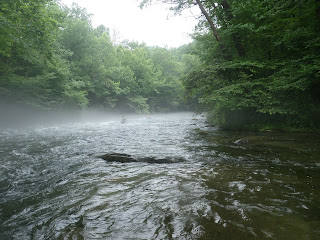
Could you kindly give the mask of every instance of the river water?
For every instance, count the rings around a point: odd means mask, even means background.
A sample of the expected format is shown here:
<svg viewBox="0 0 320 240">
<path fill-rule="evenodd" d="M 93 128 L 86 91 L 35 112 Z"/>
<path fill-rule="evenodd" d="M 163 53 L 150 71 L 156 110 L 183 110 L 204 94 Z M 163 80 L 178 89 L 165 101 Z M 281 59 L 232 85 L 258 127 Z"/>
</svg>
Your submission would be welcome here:
<svg viewBox="0 0 320 240">
<path fill-rule="evenodd" d="M 120 124 L 120 117 L 96 121 L 87 121 L 14 129 L 0 129 L 0 239 L 37 239 L 230 239 L 320 239 L 320 142 L 319 135 L 296 134 L 223 132 L 207 125 L 204 118 L 187 113 L 175 114 L 142 116 L 127 116 L 128 120 L 126 124 Z M 111 162 L 98 158 L 99 153 L 126 153 L 137 159 L 147 157 L 179 159 L 183 157 L 184 161 L 161 164 L 138 162 L 125 163 Z M 237 139 L 250 139 L 242 142 Z"/>
</svg>

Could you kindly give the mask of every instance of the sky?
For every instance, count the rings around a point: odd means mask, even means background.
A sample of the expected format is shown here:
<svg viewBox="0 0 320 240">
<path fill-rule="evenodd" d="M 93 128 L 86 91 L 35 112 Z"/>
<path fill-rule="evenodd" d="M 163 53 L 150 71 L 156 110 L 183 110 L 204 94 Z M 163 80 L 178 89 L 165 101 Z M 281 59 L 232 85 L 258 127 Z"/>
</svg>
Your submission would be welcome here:
<svg viewBox="0 0 320 240">
<path fill-rule="evenodd" d="M 159 4 L 148 6 L 142 9 L 139 6 L 141 0 L 60 0 L 60 2 L 70 7 L 73 1 L 80 6 L 87 9 L 88 13 L 93 14 L 92 21 L 93 26 L 103 25 L 110 29 L 111 38 L 117 43 L 121 42 L 122 40 L 137 41 L 140 43 L 145 43 L 149 46 L 172 47 L 178 47 L 184 44 L 191 42 L 192 40 L 189 34 L 193 33 L 194 28 L 197 23 L 195 16 L 197 13 L 197 9 L 189 10 L 184 11 L 182 16 L 174 16 L 172 11 L 169 10 L 169 5 L 165 4 Z"/>
</svg>

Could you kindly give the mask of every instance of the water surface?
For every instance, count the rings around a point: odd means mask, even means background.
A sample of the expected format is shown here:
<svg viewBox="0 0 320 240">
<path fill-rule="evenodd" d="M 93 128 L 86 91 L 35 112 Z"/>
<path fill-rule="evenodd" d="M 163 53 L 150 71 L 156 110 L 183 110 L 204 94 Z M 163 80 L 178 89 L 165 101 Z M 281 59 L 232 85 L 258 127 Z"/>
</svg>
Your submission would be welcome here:
<svg viewBox="0 0 320 240">
<path fill-rule="evenodd" d="M 230 132 L 224 132 L 206 125 L 204 118 L 187 113 L 180 114 L 128 116 L 127 124 L 120 124 L 121 118 L 79 122 L 15 129 L 0 129 L 0 239 L 219 239 L 320 239 L 320 141 L 318 135 L 266 133 L 262 134 Z M 128 163 L 108 162 L 95 156 L 96 153 L 112 153 L 128 154 L 137 158 L 152 157 L 160 158 L 171 157 L 185 158 L 184 162 L 161 164 L 153 164 L 140 162 Z M 244 137 L 251 140 L 243 143 L 236 142 Z"/>
</svg>

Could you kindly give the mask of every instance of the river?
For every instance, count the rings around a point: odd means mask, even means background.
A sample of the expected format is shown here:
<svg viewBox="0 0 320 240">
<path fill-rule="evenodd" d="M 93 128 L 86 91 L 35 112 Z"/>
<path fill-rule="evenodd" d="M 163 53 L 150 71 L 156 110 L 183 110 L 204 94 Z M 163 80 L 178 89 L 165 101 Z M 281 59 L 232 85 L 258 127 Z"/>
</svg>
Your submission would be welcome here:
<svg viewBox="0 0 320 240">
<path fill-rule="evenodd" d="M 125 124 L 120 124 L 121 117 L 93 121 L 69 122 L 13 129 L 0 129 L 0 239 L 8 240 L 49 239 L 210 239 L 216 240 L 253 239 L 286 239 L 291 240 L 320 239 L 320 135 L 301 134 L 224 132 L 207 125 L 204 118 L 187 113 L 178 114 L 127 116 L 128 120 Z M 116 153 L 127 154 L 139 160 L 130 163 L 109 162 L 96 156 L 108 153 Z M 173 159 L 170 163 L 155 164 L 138 161 L 146 157 Z M 242 142 L 238 139 L 250 139 Z"/>
</svg>

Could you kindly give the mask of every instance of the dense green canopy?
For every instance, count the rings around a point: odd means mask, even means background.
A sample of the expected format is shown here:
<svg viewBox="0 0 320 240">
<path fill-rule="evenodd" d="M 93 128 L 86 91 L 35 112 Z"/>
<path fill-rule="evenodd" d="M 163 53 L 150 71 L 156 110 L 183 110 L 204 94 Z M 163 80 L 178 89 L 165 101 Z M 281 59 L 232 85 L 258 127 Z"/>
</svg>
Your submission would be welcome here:
<svg viewBox="0 0 320 240">
<path fill-rule="evenodd" d="M 248 0 L 244 1 L 234 0 L 199 1 L 185 0 L 160 0 L 170 4 L 171 8 L 177 12 L 196 6 L 200 8 L 202 15 L 195 38 L 195 42 L 197 46 L 197 54 L 201 59 L 202 63 L 197 70 L 193 71 L 184 79 L 186 88 L 190 98 L 198 105 L 199 109 L 211 112 L 213 122 L 225 128 L 238 129 L 270 130 L 275 129 L 290 130 L 319 129 L 320 123 L 320 0 L 314 0 Z M 142 5 L 153 1 L 144 0 Z"/>
<path fill-rule="evenodd" d="M 30 1 L 26 0 L 0 0 L 0 98 L 2 102 L 16 102 L 31 105 L 38 108 L 48 109 L 81 108 L 93 107 L 111 110 L 137 112 L 170 111 L 184 109 L 183 101 L 184 88 L 179 78 L 183 74 L 186 65 L 184 61 L 187 50 L 174 50 L 155 47 L 151 47 L 133 42 L 124 42 L 118 46 L 112 43 L 108 29 L 103 26 L 93 27 L 90 20 L 91 16 L 87 11 L 74 4 L 70 9 L 51 0 Z"/>
</svg>

